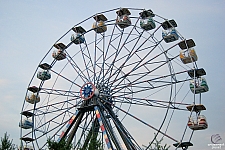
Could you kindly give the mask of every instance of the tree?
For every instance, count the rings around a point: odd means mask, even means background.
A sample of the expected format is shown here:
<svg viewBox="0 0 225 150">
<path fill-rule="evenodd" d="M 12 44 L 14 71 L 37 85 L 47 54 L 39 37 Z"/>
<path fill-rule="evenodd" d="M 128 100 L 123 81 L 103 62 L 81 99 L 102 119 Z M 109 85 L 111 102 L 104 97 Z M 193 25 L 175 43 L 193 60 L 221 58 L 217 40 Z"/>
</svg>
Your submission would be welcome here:
<svg viewBox="0 0 225 150">
<path fill-rule="evenodd" d="M 59 142 L 54 141 L 50 140 L 50 137 L 47 141 L 48 145 L 48 149 L 51 150 L 68 150 L 72 149 L 72 144 L 68 144 L 66 140 L 64 139 L 63 139 Z M 104 144 L 100 141 L 102 140 L 97 138 L 97 134 L 93 134 L 91 137 L 90 141 L 86 150 L 104 150 L 103 145 Z M 79 150 L 84 150 L 81 148 L 79 148 Z"/>
<path fill-rule="evenodd" d="M 80 150 L 104 150 L 104 146 L 102 140 L 101 141 L 100 136 L 98 140 L 98 133 L 90 133 L 86 138 L 87 141 L 82 144 L 84 145 L 82 146 L 81 142 L 80 145 L 79 144 L 78 148 L 75 149 Z M 88 140 L 88 143 L 85 143 L 87 142 Z"/>
<path fill-rule="evenodd" d="M 90 142 L 88 146 L 88 150 L 103 150 L 103 144 L 100 138 L 98 140 L 97 135 L 98 134 L 93 134 L 90 140 Z"/>
<path fill-rule="evenodd" d="M 3 138 L 1 138 L 1 141 L 0 150 L 15 150 L 15 144 L 11 143 L 13 142 L 13 138 L 10 142 L 9 137 L 9 135 L 7 135 L 7 132 L 5 133 Z"/>
<path fill-rule="evenodd" d="M 164 140 L 162 139 L 158 141 L 159 140 L 155 139 L 155 142 L 154 142 L 152 147 L 151 145 L 149 150 L 167 150 L 171 147 L 169 145 L 168 147 L 166 143 L 163 147 L 161 144 L 161 142 Z"/>
<path fill-rule="evenodd" d="M 146 150 L 167 150 L 171 147 L 166 144 L 163 146 L 161 144 L 163 140 L 163 139 L 162 137 L 159 141 L 156 139 L 155 138 L 155 142 L 151 144 L 151 146 Z M 146 146 L 143 147 L 148 148 Z"/>
<path fill-rule="evenodd" d="M 47 140 L 48 146 L 48 148 L 51 150 L 70 150 L 72 148 L 72 144 L 66 144 L 68 143 L 64 140 L 66 139 L 63 139 L 59 142 L 53 141 L 49 139 Z"/>
</svg>

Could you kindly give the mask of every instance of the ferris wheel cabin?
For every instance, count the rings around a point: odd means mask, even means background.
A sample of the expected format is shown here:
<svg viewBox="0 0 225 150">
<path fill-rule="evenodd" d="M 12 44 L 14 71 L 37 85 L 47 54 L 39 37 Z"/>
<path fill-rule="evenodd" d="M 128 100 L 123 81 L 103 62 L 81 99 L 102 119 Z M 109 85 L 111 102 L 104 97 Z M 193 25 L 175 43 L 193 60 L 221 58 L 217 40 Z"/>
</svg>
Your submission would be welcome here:
<svg viewBox="0 0 225 150">
<path fill-rule="evenodd" d="M 154 29 L 156 27 L 155 20 L 154 22 L 153 17 L 155 17 L 155 16 L 152 11 L 153 10 L 146 10 L 142 12 L 140 13 L 139 13 L 141 17 L 140 24 L 141 28 L 147 31 L 150 30 Z"/>
<path fill-rule="evenodd" d="M 40 96 L 35 93 L 31 93 L 26 96 L 26 101 L 31 104 L 37 103 L 40 102 Z"/>
<path fill-rule="evenodd" d="M 32 87 L 28 87 L 28 91 L 29 91 L 25 99 L 26 99 L 27 102 L 32 104 L 40 102 L 40 97 L 37 93 L 41 90 L 39 88 L 35 86 L 30 86 Z M 28 117 L 32 117 L 30 116 L 34 115 L 29 112 L 22 112 L 22 115 L 24 115 Z"/>
<path fill-rule="evenodd" d="M 181 61 L 185 64 L 191 63 L 197 61 L 198 59 L 197 55 L 193 47 L 195 46 L 195 44 L 193 40 L 191 39 L 187 40 L 182 41 L 178 44 L 181 49 L 180 53 L 180 57 Z"/>
<path fill-rule="evenodd" d="M 81 44 L 85 42 L 85 39 L 83 34 L 87 31 L 82 27 L 80 26 L 76 27 L 73 27 L 72 29 L 75 33 L 75 35 L 73 34 L 72 33 L 71 40 L 74 44 Z"/>
<path fill-rule="evenodd" d="M 165 42 L 167 43 L 172 42 L 178 40 L 179 36 L 177 33 L 177 32 L 175 28 L 176 26 L 177 28 L 177 25 L 175 21 L 173 20 L 168 20 L 170 21 L 166 21 L 162 23 L 162 26 L 164 30 L 162 30 L 162 36 Z"/>
<path fill-rule="evenodd" d="M 190 81 L 190 88 L 193 93 L 197 94 L 207 92 L 209 89 L 208 85 L 205 78 L 201 77 L 200 78 L 194 79 Z"/>
<path fill-rule="evenodd" d="M 27 137 L 23 137 L 20 139 L 26 142 L 26 144 L 26 145 L 20 147 L 21 150 L 34 150 L 33 146 L 27 144 L 28 143 L 29 143 L 35 140 L 36 139 L 34 139 Z"/>
<path fill-rule="evenodd" d="M 52 56 L 52 57 L 59 61 L 60 60 L 62 60 L 66 58 L 66 54 L 61 50 L 60 49 L 53 51 Z"/>
<path fill-rule="evenodd" d="M 107 18 L 102 14 L 98 14 L 100 15 L 97 15 L 93 17 L 96 21 L 97 22 L 94 22 L 92 27 L 95 31 L 97 33 L 102 33 L 107 31 L 107 26 L 105 25 L 105 21 L 107 21 Z"/>
<path fill-rule="evenodd" d="M 189 117 L 188 122 L 187 124 L 190 129 L 195 130 L 202 130 L 207 128 L 208 126 L 208 122 L 207 124 L 206 117 L 204 115 L 200 115 L 200 112 L 204 110 L 206 110 L 205 106 L 201 104 L 195 104 L 187 106 L 187 108 L 190 112 L 194 111 L 192 112 L 196 112 L 196 115 L 191 115 L 193 116 Z"/>
<path fill-rule="evenodd" d="M 34 125 L 32 121 L 33 120 L 27 119 L 23 119 L 23 121 L 19 123 L 19 127 L 23 128 L 24 129 L 29 129 L 33 128 L 33 124 Z"/>
<path fill-rule="evenodd" d="M 29 129 L 33 128 L 34 125 L 31 119 L 28 119 L 33 116 L 33 113 L 32 113 L 28 111 L 24 111 L 20 114 L 23 114 L 21 115 L 27 117 L 20 122 L 19 123 L 19 127 L 23 128 L 24 129 Z"/>
<path fill-rule="evenodd" d="M 195 48 L 191 48 L 187 50 L 181 50 L 180 53 L 180 57 L 181 61 L 185 64 L 197 61 L 198 58 L 196 53 L 194 49 Z"/>
<path fill-rule="evenodd" d="M 51 78 L 51 72 L 50 74 L 49 69 L 51 69 L 51 66 L 46 63 L 40 65 L 38 66 L 42 69 L 40 70 L 39 70 L 37 74 L 37 78 L 43 81 L 48 80 Z"/>
<path fill-rule="evenodd" d="M 19 123 L 19 127 L 21 127 L 23 129 L 32 129 L 34 126 L 34 124 L 32 120 L 28 118 L 35 116 L 34 115 L 34 114 L 28 111 L 25 111 L 21 112 L 21 115 L 27 117 L 20 122 Z M 28 143 L 32 141 L 34 141 L 34 139 L 27 137 L 23 137 L 20 139 L 26 142 L 26 146 L 25 144 L 24 147 L 22 144 L 20 148 L 22 150 L 34 150 L 34 148 L 32 146 L 28 145 L 27 144 Z"/>
<path fill-rule="evenodd" d="M 122 8 L 116 12 L 118 16 L 116 21 L 116 25 L 117 23 L 119 27 L 122 28 L 122 29 L 127 27 L 131 25 L 131 21 L 129 17 L 129 15 L 131 15 L 130 11 L 126 8 Z"/>
<path fill-rule="evenodd" d="M 51 78 L 51 75 L 49 71 L 47 70 L 40 70 L 39 72 L 38 70 L 37 77 L 37 78 L 43 81 L 48 80 Z"/>
<path fill-rule="evenodd" d="M 204 78 L 200 76 L 206 75 L 206 73 L 204 69 L 203 68 L 197 69 L 188 70 L 188 75 L 192 78 L 194 79 L 190 80 L 190 88 L 192 92 L 192 93 L 197 94 L 207 92 L 209 89 L 208 85 L 205 78 Z"/>
<path fill-rule="evenodd" d="M 199 115 L 197 118 L 193 117 L 193 116 L 189 118 L 188 125 L 189 128 L 193 130 L 202 130 L 208 128 L 208 124 L 206 120 L 206 117 L 203 115 Z"/>
<path fill-rule="evenodd" d="M 66 52 L 65 54 L 64 49 L 66 49 L 66 46 L 62 43 L 56 43 L 58 44 L 54 44 L 54 47 L 58 49 L 54 51 L 53 50 L 52 57 L 59 61 L 65 59 L 66 57 Z"/>
</svg>

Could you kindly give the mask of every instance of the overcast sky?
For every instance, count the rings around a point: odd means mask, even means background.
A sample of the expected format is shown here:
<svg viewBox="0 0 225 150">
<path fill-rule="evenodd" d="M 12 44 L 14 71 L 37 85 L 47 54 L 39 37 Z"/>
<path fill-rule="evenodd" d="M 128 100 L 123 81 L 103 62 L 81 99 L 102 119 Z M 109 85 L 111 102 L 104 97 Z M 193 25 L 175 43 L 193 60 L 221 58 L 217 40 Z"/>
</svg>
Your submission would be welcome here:
<svg viewBox="0 0 225 150">
<path fill-rule="evenodd" d="M 208 0 L 200 0 L 196 1 L 192 0 L 186 1 L 174 0 L 170 1 L 162 0 L 154 0 L 150 1 L 144 0 L 131 0 L 123 1 L 115 0 L 111 1 L 107 0 L 87 1 L 89 0 L 77 1 L 55 1 L 51 0 L 47 1 L 38 1 L 24 0 L 20 1 L 14 0 L 0 0 L 0 58 L 1 62 L 0 68 L 1 72 L 0 77 L 0 97 L 1 101 L 0 110 L 0 137 L 7 131 L 15 144 L 19 144 L 19 140 L 20 128 L 17 126 L 20 119 L 20 114 L 26 91 L 26 89 L 37 66 L 41 60 L 56 40 L 59 38 L 74 25 L 95 13 L 110 9 L 121 7 L 141 8 L 152 9 L 155 13 L 167 18 L 172 18 L 176 20 L 178 24 L 180 33 L 187 38 L 193 38 L 197 46 L 197 53 L 199 57 L 198 65 L 204 68 L 207 73 L 206 77 L 210 89 L 209 92 L 204 94 L 203 98 L 203 102 L 207 109 L 204 114 L 207 118 L 209 125 L 207 130 L 196 132 L 192 140 L 195 145 L 192 149 L 204 150 L 212 148 L 207 145 L 211 143 L 210 139 L 212 135 L 219 134 L 222 139 L 221 143 L 225 143 L 225 89 L 224 79 L 225 75 L 225 41 L 224 43 L 225 35 L 224 25 L 225 23 L 225 1 L 221 0 L 212 1 Z"/>
</svg>

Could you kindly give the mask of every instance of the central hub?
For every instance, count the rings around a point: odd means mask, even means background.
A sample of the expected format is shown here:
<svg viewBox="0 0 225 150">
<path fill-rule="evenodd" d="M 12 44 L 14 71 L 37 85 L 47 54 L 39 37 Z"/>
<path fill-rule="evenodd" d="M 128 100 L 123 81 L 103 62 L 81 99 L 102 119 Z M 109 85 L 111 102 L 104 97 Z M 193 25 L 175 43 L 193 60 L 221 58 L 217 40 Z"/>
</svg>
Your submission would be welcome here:
<svg viewBox="0 0 225 150">
<path fill-rule="evenodd" d="M 97 98 L 103 102 L 107 102 L 106 101 L 111 103 L 110 89 L 105 85 L 103 84 L 98 84 L 95 88 L 95 85 L 93 83 L 89 82 L 87 83 L 86 83 L 81 87 L 80 92 L 80 97 L 85 100 L 91 99 L 93 96 L 97 97 L 99 97 Z"/>
<path fill-rule="evenodd" d="M 85 84 L 81 87 L 80 91 L 80 95 L 82 99 L 87 100 L 91 98 L 92 98 L 96 91 L 97 91 L 95 85 L 94 87 L 93 83 L 90 82 Z"/>
</svg>

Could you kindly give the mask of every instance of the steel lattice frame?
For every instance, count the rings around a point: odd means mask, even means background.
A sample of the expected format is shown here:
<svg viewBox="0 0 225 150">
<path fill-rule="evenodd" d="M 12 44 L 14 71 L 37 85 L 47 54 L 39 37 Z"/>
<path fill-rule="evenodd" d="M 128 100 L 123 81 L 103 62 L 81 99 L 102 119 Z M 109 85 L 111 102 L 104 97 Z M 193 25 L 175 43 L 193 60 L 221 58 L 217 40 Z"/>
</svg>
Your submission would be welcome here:
<svg viewBox="0 0 225 150">
<path fill-rule="evenodd" d="M 96 21 L 93 18 L 96 14 L 75 25 L 74 27 L 81 26 L 87 31 L 83 34 L 85 38 L 85 42 L 81 44 L 75 44 L 70 41 L 70 37 L 74 32 L 72 28 L 61 37 L 55 44 L 61 42 L 67 47 L 63 50 L 67 56 L 65 60 L 57 61 L 51 57 L 51 53 L 56 49 L 53 45 L 39 64 L 48 63 L 51 67 L 50 71 L 53 78 L 47 81 L 42 81 L 36 78 L 37 68 L 28 87 L 35 85 L 39 88 L 38 94 L 41 98 L 40 103 L 30 104 L 25 101 L 22 108 L 22 112 L 27 111 L 34 113 L 33 119 L 34 127 L 30 130 L 25 130 L 21 128 L 21 137 L 29 137 L 36 140 L 26 142 L 31 144 L 37 149 L 43 149 L 47 147 L 46 142 L 48 138 L 58 141 L 64 138 L 73 143 L 75 149 L 82 148 L 86 148 L 90 139 L 92 133 L 98 134 L 106 143 L 104 147 L 107 149 L 141 149 L 143 144 L 148 147 L 153 143 L 156 138 L 161 138 L 165 137 L 169 139 L 171 143 L 180 142 L 185 138 L 191 140 L 193 132 L 186 136 L 186 130 L 187 118 L 190 114 L 185 107 L 196 101 L 194 96 L 191 94 L 188 86 L 190 78 L 186 72 L 192 68 L 197 68 L 196 63 L 185 65 L 179 60 L 179 50 L 178 43 L 185 39 L 179 32 L 179 40 L 169 43 L 165 43 L 161 35 L 162 28 L 162 24 L 166 19 L 156 14 L 154 18 L 156 25 L 155 29 L 148 31 L 143 30 L 139 25 L 140 17 L 139 13 L 145 9 L 128 8 L 131 12 L 130 18 L 132 23 L 129 27 L 122 29 L 116 24 L 116 12 L 119 8 L 97 13 L 103 14 L 109 19 L 106 21 L 107 31 L 103 33 L 96 33 L 91 27 L 92 23 Z M 183 122 L 181 128 L 182 132 L 178 136 L 174 132 L 178 127 L 173 116 L 178 112 L 180 118 L 179 122 Z M 94 90 L 99 92 L 86 99 L 81 95 L 84 90 Z M 132 123 L 141 125 L 135 129 L 131 125 Z M 145 140 L 140 137 L 141 134 Z M 140 131 L 140 135 L 136 133 Z"/>
</svg>

